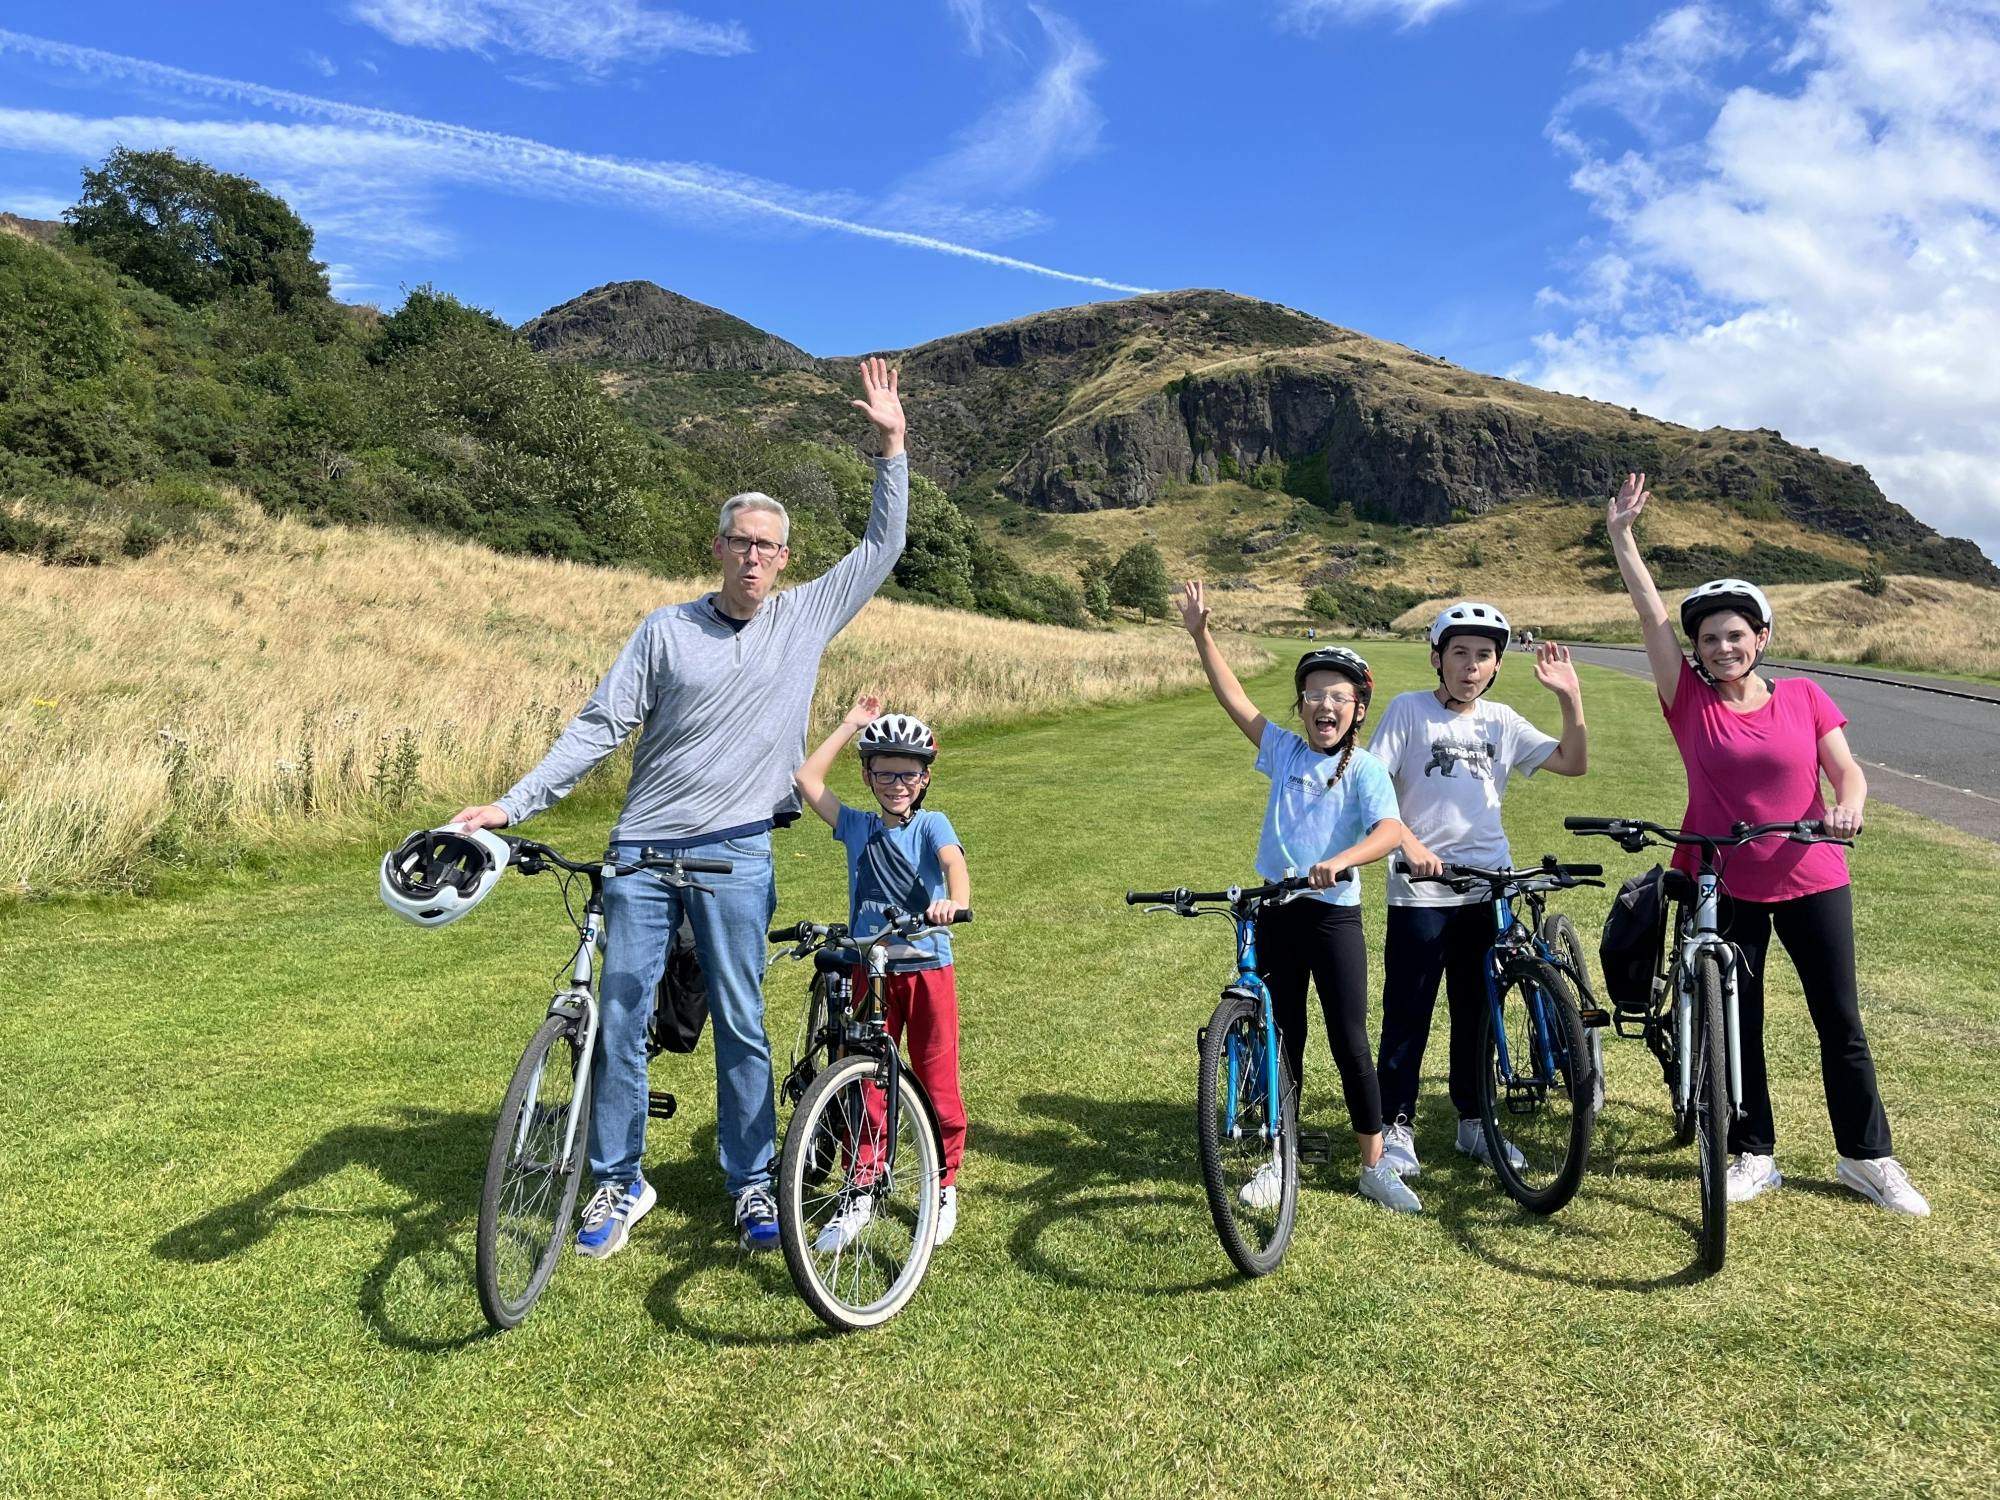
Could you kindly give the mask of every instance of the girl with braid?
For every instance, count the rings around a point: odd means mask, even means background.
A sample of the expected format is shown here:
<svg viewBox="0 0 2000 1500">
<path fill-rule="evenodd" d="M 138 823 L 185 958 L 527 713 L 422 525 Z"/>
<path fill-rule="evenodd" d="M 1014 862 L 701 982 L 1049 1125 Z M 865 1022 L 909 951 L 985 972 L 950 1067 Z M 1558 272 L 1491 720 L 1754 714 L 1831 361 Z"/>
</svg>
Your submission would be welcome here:
<svg viewBox="0 0 2000 1500">
<path fill-rule="evenodd" d="M 1295 703 L 1303 735 L 1271 722 L 1251 702 L 1214 642 L 1201 582 L 1188 581 L 1178 605 L 1213 692 L 1233 723 L 1257 747 L 1256 768 L 1272 780 L 1255 869 L 1268 882 L 1303 872 L 1312 888 L 1296 899 L 1264 908 L 1255 933 L 1261 974 L 1268 990 L 1293 1088 L 1302 1086 L 1308 977 L 1318 992 L 1328 1037 L 1361 1156 L 1360 1193 L 1391 1211 L 1417 1212 L 1420 1201 L 1383 1160 L 1381 1099 L 1366 1026 L 1368 988 L 1366 953 L 1359 913 L 1359 867 L 1386 857 L 1405 837 L 1393 785 L 1385 768 L 1356 743 L 1373 691 L 1372 675 L 1360 655 L 1331 645 L 1307 652 L 1294 667 Z M 1240 1190 L 1246 1201 L 1259 1208 L 1274 1204 L 1281 1188 L 1276 1171 L 1266 1169 Z"/>
</svg>

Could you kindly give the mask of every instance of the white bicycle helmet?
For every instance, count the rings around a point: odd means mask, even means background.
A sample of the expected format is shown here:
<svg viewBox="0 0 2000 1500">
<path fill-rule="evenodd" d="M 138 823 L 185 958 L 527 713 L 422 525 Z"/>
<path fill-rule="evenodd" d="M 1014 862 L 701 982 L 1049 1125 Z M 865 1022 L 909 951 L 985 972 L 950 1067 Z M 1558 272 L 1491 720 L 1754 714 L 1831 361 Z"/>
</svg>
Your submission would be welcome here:
<svg viewBox="0 0 2000 1500">
<path fill-rule="evenodd" d="M 1450 605 L 1436 616 L 1428 634 L 1429 645 L 1436 650 L 1441 650 L 1448 635 L 1455 633 L 1471 633 L 1491 640 L 1499 651 L 1504 652 L 1512 641 L 1511 626 L 1505 615 L 1496 606 L 1474 601 L 1462 601 Z"/>
<path fill-rule="evenodd" d="M 1726 578 L 1703 583 L 1688 593 L 1681 602 L 1679 613 L 1683 632 L 1691 642 L 1695 639 L 1700 621 L 1708 615 L 1725 609 L 1740 612 L 1760 629 L 1768 631 L 1774 626 L 1774 615 L 1768 598 L 1757 586 L 1742 579 Z"/>
<path fill-rule="evenodd" d="M 864 764 L 876 756 L 889 755 L 907 756 L 929 764 L 939 752 L 936 738 L 928 726 L 913 716 L 901 714 L 885 714 L 873 720 L 860 731 L 857 744 L 859 757 Z"/>
<path fill-rule="evenodd" d="M 470 830 L 450 825 L 413 833 L 382 860 L 379 890 L 384 905 L 405 920 L 423 927 L 445 926 L 466 914 L 490 893 L 510 863 L 513 851 L 506 841 L 488 830 Z"/>
</svg>

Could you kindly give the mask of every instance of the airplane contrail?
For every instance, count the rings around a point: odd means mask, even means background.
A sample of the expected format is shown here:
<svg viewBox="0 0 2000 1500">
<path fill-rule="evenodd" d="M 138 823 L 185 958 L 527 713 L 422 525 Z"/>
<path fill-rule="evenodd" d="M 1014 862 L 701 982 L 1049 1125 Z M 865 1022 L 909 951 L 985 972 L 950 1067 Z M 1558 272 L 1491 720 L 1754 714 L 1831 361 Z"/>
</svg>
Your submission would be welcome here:
<svg viewBox="0 0 2000 1500">
<path fill-rule="evenodd" d="M 1153 289 L 1068 271 L 927 235 L 881 227 L 776 201 L 757 193 L 706 180 L 669 168 L 572 151 L 528 138 L 457 125 L 400 112 L 347 103 L 0 29 L 0 52 L 12 51 L 39 61 L 91 73 L 169 88 L 201 98 L 226 99 L 485 154 L 504 166 L 512 179 L 537 171 L 559 174 L 568 187 L 579 181 L 657 201 L 662 196 L 691 197 L 801 225 L 964 258 L 1007 269 L 1118 292 L 1147 293 Z"/>
</svg>

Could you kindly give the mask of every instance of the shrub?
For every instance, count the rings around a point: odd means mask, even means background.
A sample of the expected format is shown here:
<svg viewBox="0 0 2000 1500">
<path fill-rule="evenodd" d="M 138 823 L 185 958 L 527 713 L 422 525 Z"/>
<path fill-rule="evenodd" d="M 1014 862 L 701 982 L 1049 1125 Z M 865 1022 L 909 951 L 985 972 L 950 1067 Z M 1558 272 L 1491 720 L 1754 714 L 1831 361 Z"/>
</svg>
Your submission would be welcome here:
<svg viewBox="0 0 2000 1500">
<path fill-rule="evenodd" d="M 1145 617 L 1164 616 L 1170 608 L 1168 575 L 1161 555 L 1151 542 L 1140 542 L 1125 552 L 1109 572 L 1107 582 L 1112 604 L 1136 609 Z"/>
</svg>

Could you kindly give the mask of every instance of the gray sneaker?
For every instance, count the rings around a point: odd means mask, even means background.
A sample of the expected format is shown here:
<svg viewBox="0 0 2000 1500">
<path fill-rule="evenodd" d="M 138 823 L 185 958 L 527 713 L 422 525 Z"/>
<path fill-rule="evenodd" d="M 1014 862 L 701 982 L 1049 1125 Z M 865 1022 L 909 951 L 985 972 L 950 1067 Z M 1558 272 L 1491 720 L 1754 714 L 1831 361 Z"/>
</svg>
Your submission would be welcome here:
<svg viewBox="0 0 2000 1500">
<path fill-rule="evenodd" d="M 1904 1170 L 1893 1156 L 1876 1159 L 1856 1159 L 1840 1156 L 1837 1160 L 1836 1175 L 1843 1184 L 1890 1211 L 1921 1218 L 1930 1216 L 1929 1203 L 1910 1182 Z"/>
<path fill-rule="evenodd" d="M 1460 1119 L 1457 1125 L 1455 1146 L 1459 1153 L 1471 1156 L 1489 1166 L 1493 1165 L 1483 1124 L 1479 1119 Z M 1513 1143 L 1503 1138 L 1510 1166 L 1518 1170 L 1525 1166 L 1525 1159 Z"/>
<path fill-rule="evenodd" d="M 1780 1186 L 1783 1179 L 1771 1154 L 1741 1153 L 1732 1160 L 1726 1174 L 1725 1187 L 1727 1201 L 1731 1204 L 1742 1204 Z"/>
<path fill-rule="evenodd" d="M 1361 1195 L 1393 1212 L 1414 1214 L 1421 1210 L 1420 1200 L 1384 1158 L 1374 1166 L 1362 1168 L 1359 1175 L 1358 1189 Z"/>
<path fill-rule="evenodd" d="M 1412 1126 L 1406 1117 L 1400 1117 L 1384 1130 L 1384 1160 L 1402 1179 L 1413 1179 L 1421 1175 L 1422 1168 L 1416 1151 Z"/>
</svg>

